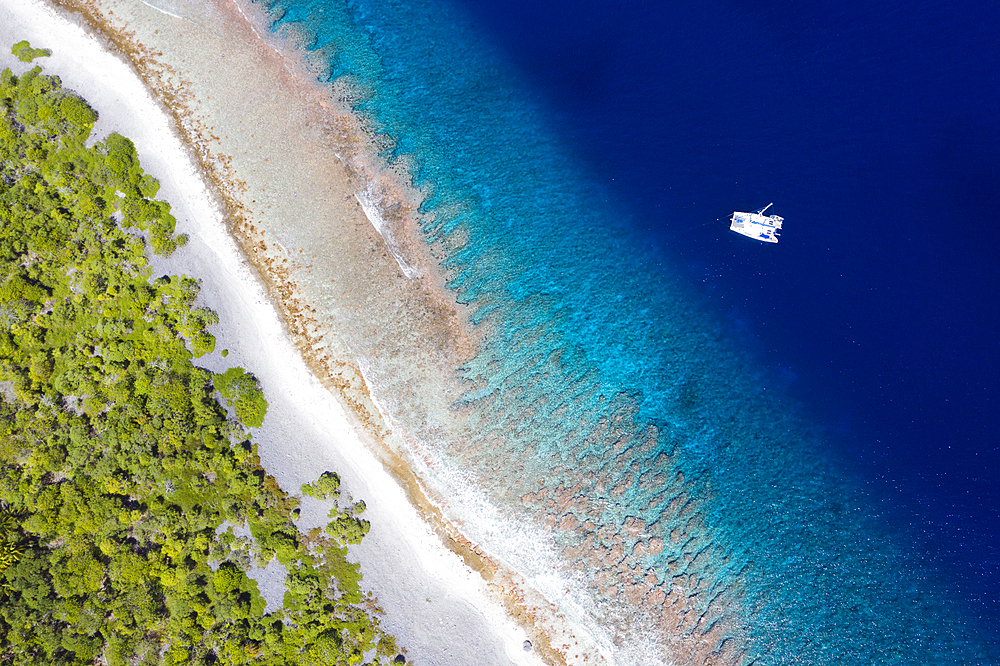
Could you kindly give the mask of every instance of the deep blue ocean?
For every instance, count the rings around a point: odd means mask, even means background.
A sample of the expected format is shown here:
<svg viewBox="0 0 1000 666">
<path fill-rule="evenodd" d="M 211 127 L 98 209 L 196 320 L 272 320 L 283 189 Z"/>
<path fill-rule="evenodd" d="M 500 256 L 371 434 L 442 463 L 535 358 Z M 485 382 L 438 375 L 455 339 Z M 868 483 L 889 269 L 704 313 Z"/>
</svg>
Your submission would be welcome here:
<svg viewBox="0 0 1000 666">
<path fill-rule="evenodd" d="M 640 0 L 592 0 L 588 3 L 468 1 L 478 29 L 500 44 L 597 177 L 631 205 L 634 230 L 690 275 L 742 340 L 825 423 L 842 435 L 830 442 L 893 518 L 912 526 L 922 554 L 951 573 L 967 597 L 993 618 L 1000 618 L 1000 449 L 995 420 L 1000 388 L 1000 226 L 994 223 L 1000 195 L 1000 10 L 995 3 L 740 2 L 658 3 Z M 779 246 L 759 245 L 724 230 L 728 209 L 753 210 L 773 201 L 788 222 Z"/>
<path fill-rule="evenodd" d="M 746 664 L 999 664 L 1000 648 L 1000 452 L 995 425 L 1000 383 L 1000 224 L 1000 4 L 980 2 L 723 2 L 449 0 L 273 0 L 275 31 L 288 24 L 309 37 L 331 80 L 346 77 L 359 93 L 355 107 L 392 141 L 386 158 L 406 155 L 425 197 L 427 242 L 440 243 L 459 232 L 470 240 L 445 262 L 457 298 L 479 308 L 477 320 L 495 332 L 480 359 L 461 370 L 476 387 L 465 400 L 485 413 L 508 413 L 510 451 L 584 462 L 604 441 L 583 433 L 622 408 L 607 396 L 627 395 L 635 426 L 657 425 L 662 447 L 689 481 L 706 489 L 703 524 L 726 557 L 710 566 L 713 590 L 741 589 L 749 630 Z M 770 204 L 786 220 L 778 245 L 758 243 L 728 231 L 728 215 Z M 645 508 L 647 498 L 638 487 L 625 496 Z M 652 453 L 635 459 L 654 470 Z"/>
</svg>

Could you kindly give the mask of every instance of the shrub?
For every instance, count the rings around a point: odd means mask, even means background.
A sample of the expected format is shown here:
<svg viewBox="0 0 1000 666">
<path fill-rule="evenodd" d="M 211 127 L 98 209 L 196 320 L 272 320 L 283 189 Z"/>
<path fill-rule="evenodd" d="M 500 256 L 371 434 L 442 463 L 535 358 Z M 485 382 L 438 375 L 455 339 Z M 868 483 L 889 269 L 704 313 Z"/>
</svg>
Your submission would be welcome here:
<svg viewBox="0 0 1000 666">
<path fill-rule="evenodd" d="M 304 495 L 324 500 L 335 499 L 339 496 L 340 477 L 335 472 L 327 471 L 322 474 L 315 482 L 305 484 L 301 486 L 301 491 Z"/>
<path fill-rule="evenodd" d="M 78 97 L 74 96 L 67 96 L 60 103 L 60 110 L 65 119 L 80 129 L 86 129 L 88 133 L 91 126 L 96 122 L 98 115 L 85 101 Z M 148 196 L 155 196 L 155 194 Z"/>
<path fill-rule="evenodd" d="M 262 425 L 267 408 L 267 402 L 261 390 L 259 382 L 251 373 L 247 373 L 243 368 L 237 367 L 213 377 L 213 384 L 234 411 L 238 420 L 249 427 L 258 427 Z"/>
<path fill-rule="evenodd" d="M 48 49 L 40 49 L 32 48 L 27 40 L 24 40 L 14 44 L 10 52 L 17 57 L 23 62 L 30 62 L 36 58 L 50 56 L 52 51 Z"/>
</svg>

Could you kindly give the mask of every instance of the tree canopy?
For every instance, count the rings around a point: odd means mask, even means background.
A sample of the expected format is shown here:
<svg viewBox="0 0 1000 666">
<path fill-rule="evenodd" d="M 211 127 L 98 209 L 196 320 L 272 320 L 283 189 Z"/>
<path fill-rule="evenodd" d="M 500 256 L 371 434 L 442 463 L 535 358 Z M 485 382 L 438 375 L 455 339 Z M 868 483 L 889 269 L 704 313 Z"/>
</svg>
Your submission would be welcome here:
<svg viewBox="0 0 1000 666">
<path fill-rule="evenodd" d="M 359 566 L 347 560 L 347 544 L 359 542 L 368 525 L 357 517 L 364 504 L 331 511 L 331 529 L 301 532 L 293 521 L 298 500 L 284 492 L 260 465 L 257 448 L 244 426 L 260 426 L 268 405 L 254 376 L 238 367 L 217 376 L 192 361 L 216 347 L 208 328 L 219 320 L 212 311 L 194 306 L 200 282 L 185 276 L 153 276 L 146 252 L 169 254 L 186 240 L 175 235 L 169 204 L 155 199 L 159 183 L 142 170 L 132 141 L 115 133 L 89 148 L 85 146 L 98 113 L 37 66 L 21 76 L 0 72 L 0 662 L 7 664 L 339 664 L 386 663 L 396 652 L 394 640 L 381 631 L 373 599 L 361 592 Z M 276 558 L 288 570 L 283 607 L 269 614 L 250 572 Z M 229 419 L 214 390 L 231 403 L 239 422 Z"/>
<path fill-rule="evenodd" d="M 258 427 L 262 425 L 267 406 L 267 402 L 260 388 L 259 382 L 254 376 L 238 366 L 212 378 L 214 386 L 232 407 L 238 420 L 249 427 Z"/>
<path fill-rule="evenodd" d="M 19 58 L 23 62 L 30 62 L 37 58 L 50 56 L 52 52 L 48 49 L 32 48 L 27 40 L 16 43 L 12 48 L 11 53 Z"/>
</svg>

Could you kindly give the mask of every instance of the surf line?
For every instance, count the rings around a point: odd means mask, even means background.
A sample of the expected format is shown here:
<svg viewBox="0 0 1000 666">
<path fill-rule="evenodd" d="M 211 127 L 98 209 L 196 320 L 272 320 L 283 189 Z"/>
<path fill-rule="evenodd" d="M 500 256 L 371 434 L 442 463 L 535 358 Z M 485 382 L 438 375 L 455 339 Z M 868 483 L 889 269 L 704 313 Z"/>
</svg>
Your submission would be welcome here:
<svg viewBox="0 0 1000 666">
<path fill-rule="evenodd" d="M 402 255 L 402 251 L 392 231 L 377 209 L 377 205 L 373 197 L 368 191 L 354 193 L 355 197 L 369 221 L 381 237 L 386 247 L 407 279 L 412 279 L 420 277 L 416 267 L 410 265 Z"/>
<path fill-rule="evenodd" d="M 188 20 L 184 17 L 176 14 L 157 6 L 154 4 L 145 0 L 140 0 L 141 3 L 151 8 L 174 18 L 182 20 Z"/>
</svg>

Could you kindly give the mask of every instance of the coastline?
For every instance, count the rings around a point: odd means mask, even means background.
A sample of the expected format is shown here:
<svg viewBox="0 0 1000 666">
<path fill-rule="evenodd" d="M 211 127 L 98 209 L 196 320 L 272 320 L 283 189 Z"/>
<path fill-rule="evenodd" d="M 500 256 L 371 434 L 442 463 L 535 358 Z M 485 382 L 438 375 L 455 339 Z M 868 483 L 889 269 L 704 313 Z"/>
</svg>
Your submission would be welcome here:
<svg viewBox="0 0 1000 666">
<path fill-rule="evenodd" d="M 216 370 L 236 362 L 260 376 L 272 405 L 267 421 L 256 433 L 264 465 L 290 493 L 328 468 L 342 474 L 346 501 L 365 500 L 373 533 L 350 553 L 365 570 L 364 588 L 380 595 L 385 622 L 412 663 L 528 663 L 713 664 L 795 658 L 823 662 L 835 651 L 877 661 L 883 649 L 948 656 L 975 652 L 968 617 L 918 563 L 908 575 L 906 540 L 864 510 L 863 494 L 814 448 L 823 436 L 810 434 L 767 382 L 750 381 L 717 335 L 701 347 L 696 318 L 669 304 L 659 322 L 681 341 L 663 355 L 694 372 L 671 371 L 664 386 L 678 386 L 678 405 L 664 400 L 665 427 L 647 425 L 620 391 L 605 411 L 607 373 L 563 397 L 578 362 L 562 363 L 565 344 L 535 344 L 550 322 L 535 307 L 507 308 L 490 288 L 482 301 L 496 307 L 470 329 L 464 302 L 482 278 L 500 289 L 525 266 L 561 266 L 555 253 L 517 253 L 491 234 L 490 216 L 473 216 L 468 253 L 495 251 L 470 284 L 457 277 L 466 251 L 444 246 L 428 210 L 452 211 L 432 203 L 418 207 L 422 195 L 446 200 L 456 181 L 434 182 L 434 192 L 415 192 L 407 177 L 432 163 L 460 173 L 477 159 L 434 161 L 433 151 L 414 151 L 413 164 L 383 163 L 371 156 L 390 153 L 392 137 L 373 132 L 349 112 L 353 83 L 316 84 L 316 65 L 302 41 L 323 23 L 271 34 L 249 0 L 138 0 L 31 0 L 28 8 L 0 0 L 1 34 L 57 51 L 41 64 L 103 112 L 95 137 L 117 130 L 135 139 L 144 167 L 157 176 L 190 244 L 169 259 L 153 261 L 155 273 L 187 273 L 202 279 L 200 303 L 220 313 L 217 352 L 196 362 Z M 91 5 L 109 13 L 91 30 L 67 35 L 49 12 L 53 4 Z M 400 43 L 441 43 L 441 34 L 406 23 L 393 47 L 377 54 L 388 66 L 424 62 Z M 398 88 L 384 91 L 382 114 L 401 107 L 421 120 L 398 133 L 401 143 L 452 124 L 421 121 L 422 105 L 404 105 Z M 283 599 L 282 567 L 251 571 L 270 610 Z M 322 524 L 328 504 L 306 497 L 298 523 L 303 529 Z M 535 201 L 514 184 L 502 209 L 519 211 L 512 199 Z M 628 300 L 609 310 L 624 320 L 641 309 Z M 524 234 L 524 246 L 546 248 L 544 235 Z M 496 101 L 517 107 L 516 95 L 498 95 Z M 851 608 L 851 614 L 829 614 L 825 606 Z M 6 19 L 35 12 L 26 25 Z M 249 52 L 245 67 L 226 63 Z M 468 180 L 483 183 L 484 171 L 472 171 Z M 534 644 L 530 654 L 520 650 L 524 636 Z M 364 25 L 346 40 L 365 40 Z M 211 80 L 215 69 L 236 82 Z"/>
<path fill-rule="evenodd" d="M 360 367 L 350 364 L 350 351 L 344 341 L 327 339 L 310 315 L 315 312 L 296 291 L 283 266 L 290 258 L 281 243 L 255 226 L 252 212 L 240 200 L 248 186 L 237 177 L 230 158 L 213 149 L 214 127 L 201 125 L 180 73 L 165 68 L 156 72 L 153 52 L 135 40 L 135 34 L 107 24 L 95 25 L 96 13 L 88 22 L 116 50 L 125 52 L 167 109 L 127 79 L 133 73 L 104 71 L 104 82 L 96 74 L 114 60 L 127 71 L 129 67 L 108 53 L 82 31 L 50 45 L 46 40 L 47 30 L 32 34 L 17 33 L 18 27 L 40 29 L 36 23 L 8 24 L 13 35 L 54 49 L 54 58 L 42 62 L 48 72 L 63 75 L 67 86 L 80 92 L 103 114 L 94 137 L 99 138 L 116 129 L 134 140 L 146 168 L 162 181 L 161 197 L 173 204 L 179 231 L 190 234 L 192 243 L 162 265 L 163 270 L 186 272 L 205 278 L 200 301 L 218 311 L 223 322 L 213 329 L 221 348 L 230 349 L 229 362 L 242 363 L 260 376 L 273 406 L 260 436 L 263 463 L 290 492 L 323 471 L 322 463 L 342 473 L 353 466 L 353 483 L 345 474 L 345 487 L 368 504 L 374 532 L 358 550 L 367 583 L 379 584 L 365 566 L 379 547 L 378 530 L 414 541 L 424 571 L 436 580 L 437 593 L 446 595 L 441 607 L 422 620 L 426 632 L 430 617 L 451 625 L 436 642 L 461 641 L 463 654 L 452 654 L 447 644 L 423 653 L 396 630 L 401 645 L 410 647 L 417 660 L 433 663 L 463 663 L 464 650 L 477 643 L 490 644 L 499 658 L 501 647 L 509 663 L 537 663 L 540 651 L 549 663 L 597 663 L 569 653 L 572 634 L 561 635 L 552 608 L 540 613 L 541 596 L 532 596 L 518 576 L 487 556 L 443 516 L 404 459 L 381 440 L 390 431 L 367 392 Z M 315 449 L 304 452 L 301 417 L 309 418 L 314 438 L 323 439 L 332 418 L 342 439 L 335 455 Z M 460 313 L 449 312 L 452 338 L 438 341 L 450 353 L 468 353 L 475 341 L 459 339 Z M 307 387 L 284 401 L 297 403 L 291 415 L 283 414 L 269 387 Z M 383 248 L 363 210 L 355 225 L 371 246 Z M 485 621 L 486 628 L 461 626 L 469 618 L 451 617 L 453 606 Z M 140 107 L 146 115 L 113 118 L 121 102 Z M 381 518 L 373 517 L 375 488 L 392 508 Z M 294 433 L 298 451 L 267 450 Z M 21 18 L 46 11 L 38 1 L 18 8 Z M 534 652 L 526 653 L 520 647 L 526 637 L 533 642 Z M 565 650 L 544 648 L 558 636 Z M 424 599 L 415 589 L 409 595 L 411 606 Z M 219 360 L 218 352 L 201 360 L 208 367 Z M 366 447 L 380 455 L 381 463 L 360 451 Z M 537 627 L 544 622 L 552 635 L 544 638 Z M 78 63 L 69 51 L 85 50 Z M 79 75 L 86 73 L 98 80 L 84 83 Z M 344 410 L 320 385 L 343 401 Z M 239 249 L 226 233 L 226 227 L 241 245 Z M 304 520 L 310 520 L 309 506 L 303 505 Z M 409 524 L 418 514 L 426 524 Z M 65 2 L 71 10 L 82 10 L 76 3 Z M 160 77 L 161 86 L 153 85 L 149 77 Z M 397 531 L 386 524 L 393 514 Z M 307 404 L 301 405 L 303 394 L 311 394 Z M 178 127 L 187 147 L 179 145 Z M 411 243 L 406 250 L 419 252 Z"/>
</svg>

